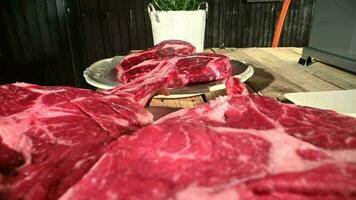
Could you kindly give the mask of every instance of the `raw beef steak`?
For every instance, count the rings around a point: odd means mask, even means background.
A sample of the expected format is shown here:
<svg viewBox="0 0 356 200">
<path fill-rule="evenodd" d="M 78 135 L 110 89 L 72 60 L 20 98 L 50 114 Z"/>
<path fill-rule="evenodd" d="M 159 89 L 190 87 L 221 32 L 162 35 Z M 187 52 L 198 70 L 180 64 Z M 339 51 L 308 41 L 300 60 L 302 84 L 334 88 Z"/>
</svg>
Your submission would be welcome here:
<svg viewBox="0 0 356 200">
<path fill-rule="evenodd" d="M 356 119 L 328 111 L 283 104 L 267 97 L 247 95 L 239 80 L 230 80 L 226 81 L 229 97 L 222 97 L 196 108 L 181 110 L 162 118 L 153 124 L 142 128 L 133 135 L 120 137 L 116 142 L 111 144 L 107 151 L 83 178 L 62 196 L 61 200 L 114 199 L 175 199 L 179 200 L 204 199 L 234 200 L 277 199 L 356 199 Z"/>
<path fill-rule="evenodd" d="M 178 40 L 166 40 L 146 50 L 136 53 L 134 53 L 124 57 L 122 61 L 116 66 L 117 71 L 120 72 L 123 70 L 127 70 L 136 65 L 146 60 L 170 57 L 181 55 L 187 55 L 195 53 L 195 47 L 193 46 L 189 43 L 184 41 Z"/>
<path fill-rule="evenodd" d="M 125 71 L 123 73 L 121 80 L 123 83 L 127 83 L 147 73 L 153 69 L 157 66 L 162 62 L 166 62 L 167 60 L 172 63 L 177 67 L 179 74 L 185 75 L 189 81 L 188 84 L 191 85 L 211 82 L 213 81 L 225 79 L 231 76 L 231 70 L 232 70 L 229 58 L 223 55 L 208 53 L 200 53 L 186 56 L 178 56 L 171 58 L 158 59 L 148 60 L 136 65 Z"/>
<path fill-rule="evenodd" d="M 131 100 L 111 95 L 106 95 L 79 89 L 60 87 L 44 87 L 22 83 L 0 86 L 1 102 L 0 107 L 0 136 L 8 147 L 24 156 L 24 164 L 15 171 L 11 171 L 4 176 L 0 186 L 0 199 L 55 199 L 81 178 L 105 151 L 106 146 L 122 134 L 126 134 L 152 122 L 152 116 L 139 104 Z M 11 156 L 17 156 L 13 152 Z M 4 168 L 2 164 L 0 168 Z"/>
<path fill-rule="evenodd" d="M 11 149 L 6 145 L 2 143 L 2 139 L 0 136 L 0 173 L 7 173 L 15 169 L 23 164 L 23 156 L 19 153 Z M 0 174 L 0 182 L 1 182 L 1 176 Z"/>
<path fill-rule="evenodd" d="M 122 86 L 106 92 L 106 94 L 87 90 L 67 87 L 47 87 L 21 83 L 0 86 L 0 199 L 24 199 L 28 200 L 51 199 L 56 199 L 70 187 L 76 183 L 95 163 L 106 150 L 107 146 L 123 134 L 129 134 L 139 128 L 152 122 L 152 116 L 143 106 L 152 95 L 157 91 L 165 88 L 169 82 L 174 82 L 177 74 L 175 67 L 171 66 L 159 67 L 140 79 L 137 79 L 128 85 Z"/>
<path fill-rule="evenodd" d="M 158 91 L 163 94 L 167 94 L 166 88 L 170 87 L 179 88 L 185 86 L 189 81 L 186 75 L 180 74 L 176 67 L 172 63 L 166 60 L 157 64 L 155 68 L 136 79 L 130 82 L 131 83 L 124 84 L 111 90 L 103 92 L 107 94 L 112 94 L 119 95 L 123 92 L 125 94 L 129 93 L 134 95 L 134 100 L 141 103 L 143 105 Z"/>
</svg>

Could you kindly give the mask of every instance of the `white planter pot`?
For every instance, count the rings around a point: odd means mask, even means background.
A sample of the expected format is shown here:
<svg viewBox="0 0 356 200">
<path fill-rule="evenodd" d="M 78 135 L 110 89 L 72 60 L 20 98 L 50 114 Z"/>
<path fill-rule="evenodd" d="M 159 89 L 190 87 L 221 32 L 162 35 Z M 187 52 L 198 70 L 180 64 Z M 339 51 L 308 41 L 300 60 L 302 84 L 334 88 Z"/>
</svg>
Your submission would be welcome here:
<svg viewBox="0 0 356 200">
<path fill-rule="evenodd" d="M 165 40 L 173 39 L 177 39 L 186 41 L 190 43 L 196 47 L 196 52 L 202 52 L 204 48 L 205 25 L 206 23 L 207 10 L 208 8 L 206 3 L 206 10 L 182 11 L 156 11 L 151 3 L 149 4 L 148 9 L 151 22 L 152 26 L 152 30 L 154 42 L 155 45 Z"/>
</svg>

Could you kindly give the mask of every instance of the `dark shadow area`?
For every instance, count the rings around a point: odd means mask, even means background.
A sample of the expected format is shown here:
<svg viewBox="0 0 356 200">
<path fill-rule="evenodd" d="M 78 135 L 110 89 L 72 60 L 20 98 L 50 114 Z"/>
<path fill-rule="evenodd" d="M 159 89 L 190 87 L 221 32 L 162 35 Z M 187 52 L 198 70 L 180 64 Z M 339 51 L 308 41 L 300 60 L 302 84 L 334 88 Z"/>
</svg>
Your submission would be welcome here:
<svg viewBox="0 0 356 200">
<path fill-rule="evenodd" d="M 45 64 L 40 62 L 24 63 L 19 63 L 1 62 L 1 69 L 0 84 L 5 84 L 17 82 L 24 82 L 38 84 L 46 84 L 46 82 L 44 79 L 43 70 L 38 66 L 42 66 Z"/>
<path fill-rule="evenodd" d="M 275 77 L 271 74 L 267 72 L 263 69 L 253 66 L 254 68 L 254 74 L 248 81 L 247 79 L 247 83 L 255 92 L 260 91 L 268 87 L 275 79 Z M 254 85 L 253 86 L 253 87 L 250 86 Z"/>
<path fill-rule="evenodd" d="M 179 110 L 179 108 L 175 108 L 160 106 L 155 106 L 151 107 L 147 107 L 146 109 L 151 113 L 152 113 L 153 117 L 154 117 L 154 121 L 158 120 L 158 119 L 167 115 L 178 110 Z"/>
</svg>

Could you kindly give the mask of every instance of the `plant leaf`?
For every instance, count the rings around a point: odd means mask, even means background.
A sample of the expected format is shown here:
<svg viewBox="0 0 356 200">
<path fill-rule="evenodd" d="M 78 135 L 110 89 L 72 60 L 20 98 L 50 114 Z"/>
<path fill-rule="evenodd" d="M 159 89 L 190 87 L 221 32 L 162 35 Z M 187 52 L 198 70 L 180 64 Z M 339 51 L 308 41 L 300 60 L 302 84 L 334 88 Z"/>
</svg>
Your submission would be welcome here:
<svg viewBox="0 0 356 200">
<path fill-rule="evenodd" d="M 158 9 L 163 10 L 169 11 L 170 10 L 197 10 L 202 0 L 152 0 L 152 2 Z"/>
</svg>

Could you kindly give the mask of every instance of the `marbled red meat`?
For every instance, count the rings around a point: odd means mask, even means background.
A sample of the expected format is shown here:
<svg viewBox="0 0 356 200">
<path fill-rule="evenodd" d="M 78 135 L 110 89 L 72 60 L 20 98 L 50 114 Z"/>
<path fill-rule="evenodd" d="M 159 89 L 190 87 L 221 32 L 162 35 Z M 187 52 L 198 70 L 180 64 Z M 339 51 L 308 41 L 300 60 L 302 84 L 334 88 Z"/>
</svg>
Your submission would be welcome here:
<svg viewBox="0 0 356 200">
<path fill-rule="evenodd" d="M 61 200 L 102 199 L 207 199 L 249 200 L 261 199 L 356 199 L 356 119 L 338 114 L 334 112 L 280 103 L 267 97 L 248 95 L 239 81 L 229 79 L 227 85 L 228 97 L 221 97 L 216 100 L 195 108 L 177 111 L 137 131 L 134 135 L 121 137 L 109 147 L 107 151 L 82 179 L 62 196 Z"/>
<path fill-rule="evenodd" d="M 162 62 L 166 62 L 168 61 L 174 64 L 177 68 L 179 74 L 187 76 L 188 81 L 188 85 L 192 85 L 196 84 L 207 83 L 214 81 L 225 79 L 231 76 L 231 70 L 232 70 L 229 58 L 223 55 L 208 53 L 200 53 L 184 56 L 178 56 L 170 58 L 158 59 L 153 59 L 145 61 L 139 64 L 134 66 L 128 70 L 124 71 L 120 79 L 124 83 L 128 83 L 137 78 L 147 73 L 152 70 Z"/>
<path fill-rule="evenodd" d="M 108 145 L 124 134 L 129 134 L 143 126 L 152 123 L 152 115 L 143 107 L 151 96 L 157 92 L 167 87 L 168 83 L 179 85 L 181 80 L 177 79 L 177 73 L 172 64 L 164 67 L 159 67 L 142 77 L 130 83 L 102 93 L 82 89 L 66 87 L 48 87 L 22 83 L 18 83 L 0 86 L 0 199 L 24 199 L 29 200 L 56 199 L 69 188 L 75 184 L 96 162 L 107 149 Z"/>
<path fill-rule="evenodd" d="M 195 53 L 195 47 L 189 43 L 184 41 L 178 40 L 166 40 L 148 49 L 135 53 L 129 55 L 124 57 L 121 61 L 116 67 L 118 74 L 120 74 L 124 71 L 129 69 L 134 66 L 146 60 L 164 58 L 172 57 L 182 55 L 187 55 Z"/>
</svg>

